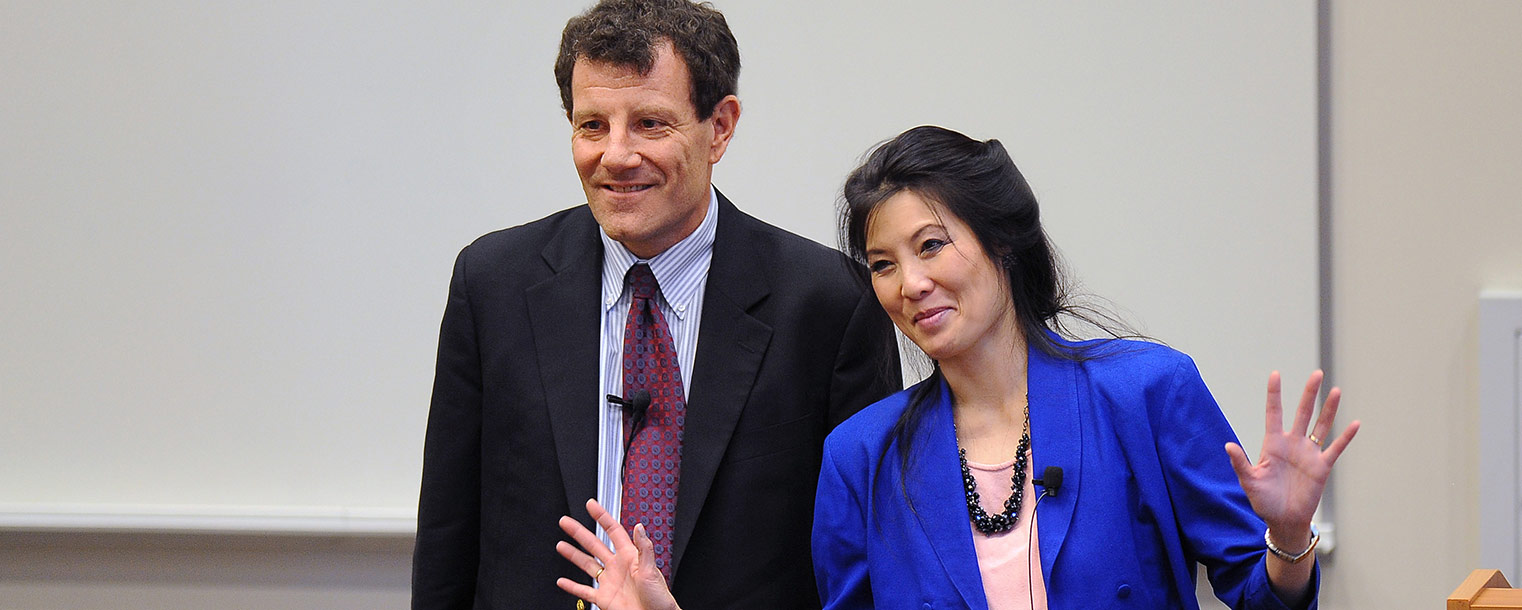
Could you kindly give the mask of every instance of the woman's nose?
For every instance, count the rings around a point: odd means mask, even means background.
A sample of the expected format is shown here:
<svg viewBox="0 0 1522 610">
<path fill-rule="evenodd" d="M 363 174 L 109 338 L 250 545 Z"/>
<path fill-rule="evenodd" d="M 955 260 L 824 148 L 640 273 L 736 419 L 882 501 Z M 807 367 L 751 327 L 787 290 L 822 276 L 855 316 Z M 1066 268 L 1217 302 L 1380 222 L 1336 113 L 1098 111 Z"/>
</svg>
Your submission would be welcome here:
<svg viewBox="0 0 1522 610">
<path fill-rule="evenodd" d="M 934 289 L 934 282 L 929 276 L 923 265 L 910 263 L 902 266 L 902 276 L 901 293 L 905 298 L 914 299 L 922 298 Z"/>
</svg>

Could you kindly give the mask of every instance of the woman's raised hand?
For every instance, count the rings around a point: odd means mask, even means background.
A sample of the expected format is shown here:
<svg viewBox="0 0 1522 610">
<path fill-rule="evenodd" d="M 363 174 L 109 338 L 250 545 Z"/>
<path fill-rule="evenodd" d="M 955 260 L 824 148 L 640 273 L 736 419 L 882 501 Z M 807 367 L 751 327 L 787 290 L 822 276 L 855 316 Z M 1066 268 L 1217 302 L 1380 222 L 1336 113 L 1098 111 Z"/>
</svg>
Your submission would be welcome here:
<svg viewBox="0 0 1522 610">
<path fill-rule="evenodd" d="M 1326 481 L 1334 464 L 1358 431 L 1360 424 L 1355 420 L 1323 449 L 1323 444 L 1332 430 L 1340 398 L 1340 389 L 1334 387 L 1330 390 L 1319 414 L 1311 425 L 1315 403 L 1323 378 L 1322 371 L 1313 372 L 1305 387 L 1289 431 L 1284 431 L 1279 372 L 1271 373 L 1268 384 L 1266 411 L 1266 431 L 1259 460 L 1254 464 L 1249 461 L 1242 447 L 1235 443 L 1227 443 L 1226 448 L 1237 476 L 1254 510 L 1267 524 L 1274 541 L 1291 554 L 1303 549 L 1310 536 L 1309 529 L 1312 516 L 1321 498 Z"/>
<path fill-rule="evenodd" d="M 607 532 L 616 551 L 609 549 L 598 537 L 579 522 L 567 516 L 560 517 L 559 525 L 581 548 L 563 541 L 557 542 L 556 551 L 599 583 L 595 588 L 564 578 L 558 579 L 556 583 L 562 590 L 594 604 L 603 610 L 679 610 L 678 606 L 669 591 L 662 573 L 656 565 L 653 546 L 642 525 L 636 525 L 633 537 L 595 500 L 587 500 L 587 510 L 596 522 Z"/>
</svg>

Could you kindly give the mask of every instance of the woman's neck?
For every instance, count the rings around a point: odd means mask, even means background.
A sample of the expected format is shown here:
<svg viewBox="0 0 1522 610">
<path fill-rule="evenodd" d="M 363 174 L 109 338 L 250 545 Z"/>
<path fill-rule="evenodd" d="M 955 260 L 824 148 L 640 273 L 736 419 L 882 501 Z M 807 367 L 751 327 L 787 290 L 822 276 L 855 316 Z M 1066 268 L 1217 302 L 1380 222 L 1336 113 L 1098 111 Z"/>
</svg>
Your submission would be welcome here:
<svg viewBox="0 0 1522 610">
<path fill-rule="evenodd" d="M 971 349 L 955 358 L 942 361 L 940 366 L 953 398 L 953 416 L 957 425 L 959 442 L 968 452 L 968 459 L 976 462 L 995 463 L 1011 458 L 1023 428 L 1026 403 L 1028 354 L 1026 342 L 1017 329 L 1007 333 L 998 333 L 1000 337 L 991 337 L 976 349 Z"/>
<path fill-rule="evenodd" d="M 1009 402 L 1012 397 L 1017 403 L 1026 392 L 1027 344 L 1022 333 L 1012 322 L 995 326 L 996 330 L 955 357 L 941 360 L 939 366 L 957 400 L 957 407 L 984 408 Z"/>
</svg>

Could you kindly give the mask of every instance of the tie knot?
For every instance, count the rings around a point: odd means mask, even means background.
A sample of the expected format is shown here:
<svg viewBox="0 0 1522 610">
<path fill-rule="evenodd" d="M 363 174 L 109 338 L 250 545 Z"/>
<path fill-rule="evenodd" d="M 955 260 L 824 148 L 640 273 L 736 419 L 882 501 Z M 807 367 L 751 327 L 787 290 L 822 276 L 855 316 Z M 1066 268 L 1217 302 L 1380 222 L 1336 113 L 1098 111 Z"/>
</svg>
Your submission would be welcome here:
<svg viewBox="0 0 1522 610">
<path fill-rule="evenodd" d="M 654 274 L 646 263 L 638 263 L 630 268 L 625 279 L 631 288 L 634 297 L 638 299 L 652 299 L 658 289 Z"/>
</svg>

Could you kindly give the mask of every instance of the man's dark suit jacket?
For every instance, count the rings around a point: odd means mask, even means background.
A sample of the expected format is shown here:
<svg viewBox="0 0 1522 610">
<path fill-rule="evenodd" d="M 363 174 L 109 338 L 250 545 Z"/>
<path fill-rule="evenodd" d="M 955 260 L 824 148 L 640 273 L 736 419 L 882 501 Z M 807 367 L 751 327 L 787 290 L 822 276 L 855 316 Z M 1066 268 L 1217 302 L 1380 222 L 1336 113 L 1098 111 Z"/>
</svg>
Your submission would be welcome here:
<svg viewBox="0 0 1522 610">
<path fill-rule="evenodd" d="M 457 259 L 441 330 L 437 370 L 426 440 L 413 580 L 413 609 L 571 609 L 576 600 L 555 587 L 556 577 L 590 580 L 553 550 L 562 535 L 556 520 L 567 513 L 592 526 L 583 504 L 596 495 L 602 249 L 597 224 L 584 204 L 526 225 L 488 234 L 463 250 Z M 685 608 L 819 608 L 810 558 L 810 532 L 823 440 L 835 424 L 900 387 L 896 348 L 889 323 L 855 265 L 839 253 L 749 217 L 720 195 L 716 233 L 687 408 L 673 551 L 673 594 Z"/>
</svg>

